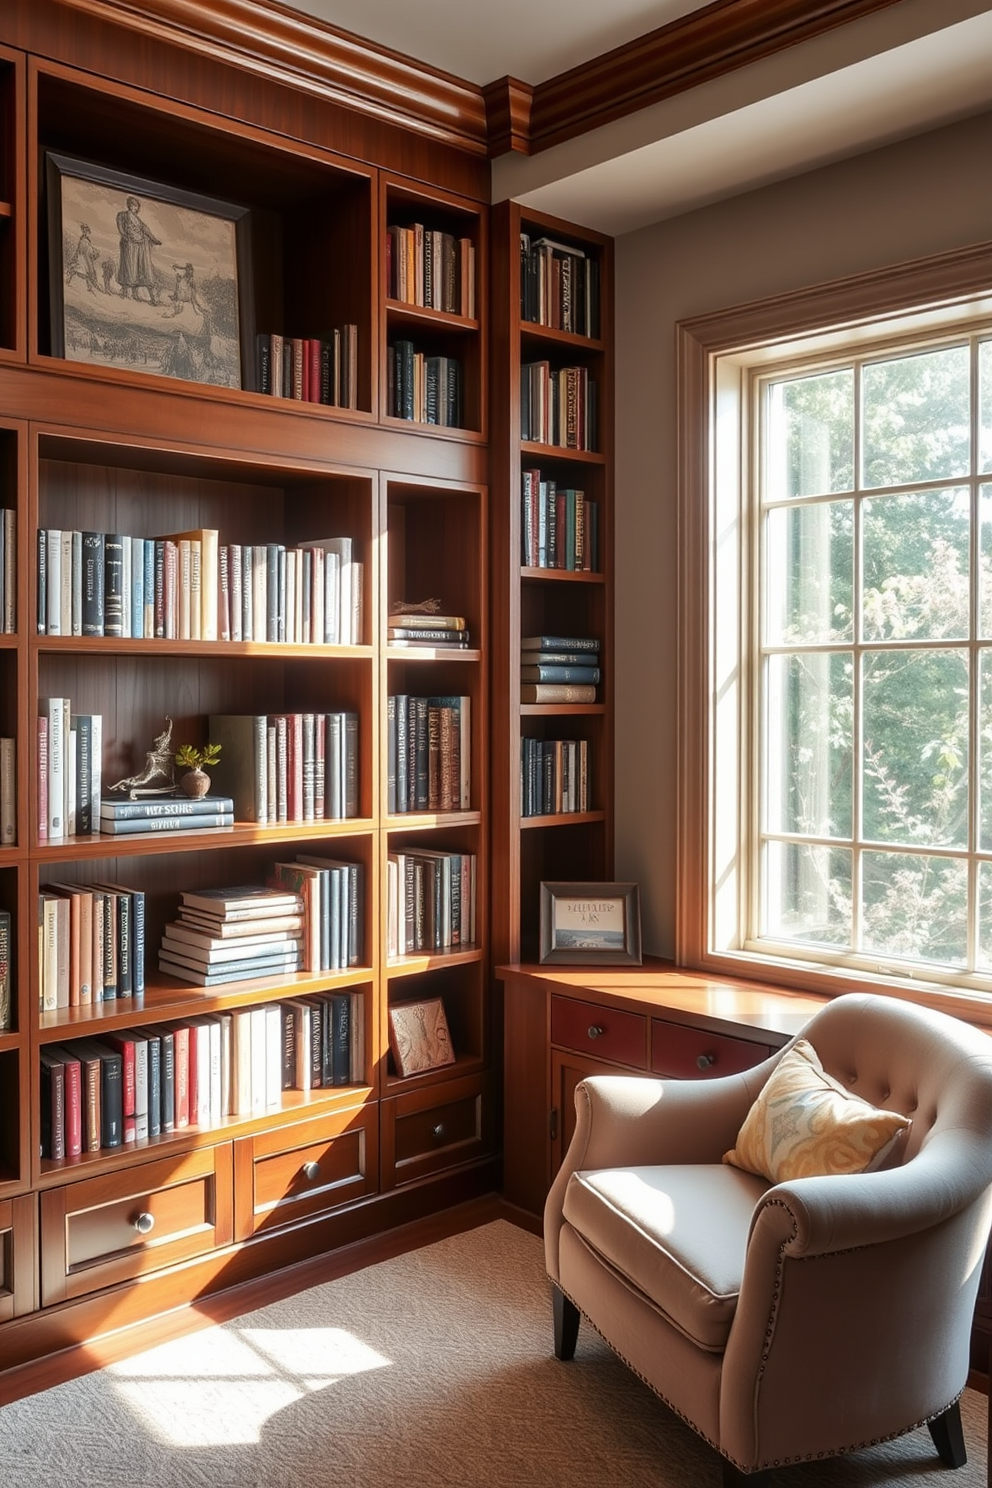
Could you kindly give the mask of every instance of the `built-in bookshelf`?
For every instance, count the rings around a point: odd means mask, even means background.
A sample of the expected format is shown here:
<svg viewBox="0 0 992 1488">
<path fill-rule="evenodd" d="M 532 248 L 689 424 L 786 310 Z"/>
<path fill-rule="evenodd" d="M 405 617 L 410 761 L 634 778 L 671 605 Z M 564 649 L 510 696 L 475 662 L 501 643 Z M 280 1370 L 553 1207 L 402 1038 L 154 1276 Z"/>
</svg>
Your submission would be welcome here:
<svg viewBox="0 0 992 1488">
<path fill-rule="evenodd" d="M 0 931 L 11 998 L 0 1028 L 0 1327 L 10 1368 L 493 1189 L 497 1159 L 489 972 L 488 209 L 485 165 L 427 142 L 410 151 L 399 130 L 184 47 L 181 32 L 149 65 L 140 33 L 91 16 L 81 43 L 57 0 L 16 0 L 0 24 L 0 492 L 6 602 L 0 605 L 0 742 L 0 787 L 16 759 L 14 809 L 0 812 Z M 67 1120 L 67 1091 L 81 1091 L 89 1046 L 140 1044 L 147 1073 L 191 1026 L 213 1087 L 184 1125 L 164 1120 L 163 1096 L 118 1144 Z M 438 364 L 458 363 L 457 419 L 396 418 L 387 399 L 390 346 L 403 339 Z M 290 924 L 243 957 L 187 902 L 279 885 L 295 899 Z M 390 698 L 425 699 L 430 791 L 401 813 L 390 793 Z M 389 1050 L 390 1005 L 441 1002 L 453 1057 L 403 1075 Z M 207 796 L 188 809 L 171 782 L 131 803 L 128 787 L 161 752 L 223 744 Z M 384 267 L 391 228 L 425 232 L 448 295 L 389 294 Z M 77 742 L 60 835 L 41 788 L 51 701 Z M 231 273 L 189 267 L 197 234 L 181 242 L 179 209 L 193 211 Z M 394 607 L 434 601 L 455 639 L 395 624 Z M 123 211 L 142 217 L 152 269 L 125 264 Z M 304 1067 L 303 1042 L 316 1021 L 329 1063 Z M 272 338 L 298 374 L 275 389 Z M 94 720 L 99 720 L 100 791 L 93 776 Z M 400 908 L 415 934 L 391 937 Z"/>
<path fill-rule="evenodd" d="M 540 882 L 610 881 L 613 852 L 612 497 L 612 242 L 593 232 L 506 202 L 494 208 L 493 293 L 494 388 L 491 551 L 494 607 L 494 705 L 493 860 L 505 865 L 506 893 L 493 895 L 493 942 L 497 959 L 510 962 L 538 958 Z M 556 684 L 576 689 L 553 700 L 543 687 Z M 596 668 L 578 662 L 576 647 Z"/>
</svg>

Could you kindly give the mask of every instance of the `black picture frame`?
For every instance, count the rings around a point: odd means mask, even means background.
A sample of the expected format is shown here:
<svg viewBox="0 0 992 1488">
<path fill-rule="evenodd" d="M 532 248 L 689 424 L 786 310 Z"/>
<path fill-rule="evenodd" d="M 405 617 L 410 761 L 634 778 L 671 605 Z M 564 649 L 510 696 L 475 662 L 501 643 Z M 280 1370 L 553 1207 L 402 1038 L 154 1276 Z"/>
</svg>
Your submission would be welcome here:
<svg viewBox="0 0 992 1488">
<path fill-rule="evenodd" d="M 253 381 L 254 339 L 250 208 L 54 152 L 45 152 L 51 355 L 75 362 L 229 388 L 251 387 Z"/>
<path fill-rule="evenodd" d="M 542 882 L 540 886 L 540 964 L 605 965 L 640 965 L 642 961 L 639 889 L 636 883 L 576 882 Z"/>
</svg>

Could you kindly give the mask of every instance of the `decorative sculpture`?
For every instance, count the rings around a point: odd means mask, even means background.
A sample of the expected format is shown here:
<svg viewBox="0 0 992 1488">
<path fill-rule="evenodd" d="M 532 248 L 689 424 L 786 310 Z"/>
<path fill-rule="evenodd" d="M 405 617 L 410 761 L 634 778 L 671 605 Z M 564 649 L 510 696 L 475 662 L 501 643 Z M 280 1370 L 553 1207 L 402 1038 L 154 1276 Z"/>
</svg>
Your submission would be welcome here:
<svg viewBox="0 0 992 1488">
<path fill-rule="evenodd" d="M 124 779 L 109 787 L 110 791 L 127 791 L 129 799 L 135 800 L 143 797 L 172 793 L 175 789 L 174 756 L 170 747 L 174 720 L 167 716 L 165 730 L 153 741 L 153 747 L 147 752 L 144 767 L 139 773 Z"/>
</svg>

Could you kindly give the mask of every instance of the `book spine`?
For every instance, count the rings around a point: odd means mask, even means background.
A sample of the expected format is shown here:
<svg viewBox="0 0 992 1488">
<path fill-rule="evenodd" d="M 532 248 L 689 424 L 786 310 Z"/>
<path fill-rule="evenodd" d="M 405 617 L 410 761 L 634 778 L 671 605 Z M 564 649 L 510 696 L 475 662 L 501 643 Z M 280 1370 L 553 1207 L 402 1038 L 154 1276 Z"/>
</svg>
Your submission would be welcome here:
<svg viewBox="0 0 992 1488">
<path fill-rule="evenodd" d="M 120 533 L 106 533 L 104 537 L 104 636 L 121 638 L 124 634 L 124 606 L 125 600 L 124 557 L 123 553 L 125 537 Z"/>
</svg>

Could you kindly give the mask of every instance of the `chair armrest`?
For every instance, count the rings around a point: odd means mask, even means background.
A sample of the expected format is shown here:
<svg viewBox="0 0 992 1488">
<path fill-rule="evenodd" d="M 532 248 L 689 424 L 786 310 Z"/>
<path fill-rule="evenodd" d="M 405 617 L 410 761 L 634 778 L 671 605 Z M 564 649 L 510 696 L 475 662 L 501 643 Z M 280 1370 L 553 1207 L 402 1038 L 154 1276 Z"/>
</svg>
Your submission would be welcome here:
<svg viewBox="0 0 992 1488">
<path fill-rule="evenodd" d="M 551 1187 L 545 1207 L 544 1232 L 549 1275 L 557 1279 L 557 1247 L 566 1187 L 574 1171 L 626 1166 L 721 1162 L 723 1153 L 733 1147 L 741 1125 L 772 1064 L 768 1061 L 754 1070 L 710 1080 L 693 1081 L 625 1076 L 593 1076 L 581 1081 L 575 1091 L 576 1127 L 560 1170 Z"/>
</svg>

